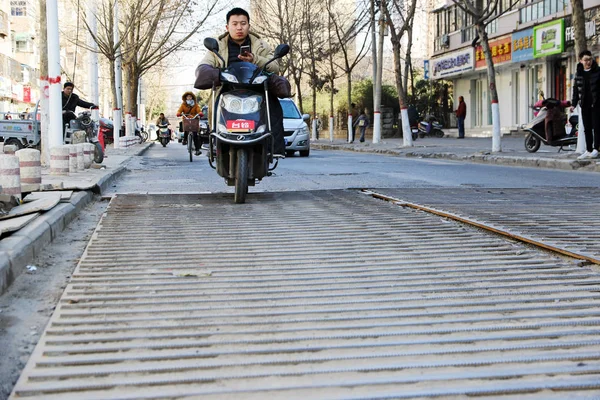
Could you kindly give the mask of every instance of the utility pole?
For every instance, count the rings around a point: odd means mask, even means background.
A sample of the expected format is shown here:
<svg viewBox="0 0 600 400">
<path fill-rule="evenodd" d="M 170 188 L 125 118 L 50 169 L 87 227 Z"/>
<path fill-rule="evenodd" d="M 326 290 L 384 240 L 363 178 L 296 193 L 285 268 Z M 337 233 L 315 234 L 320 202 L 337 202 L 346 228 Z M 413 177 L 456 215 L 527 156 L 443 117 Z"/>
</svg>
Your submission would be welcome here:
<svg viewBox="0 0 600 400">
<path fill-rule="evenodd" d="M 46 6 L 47 26 L 48 66 L 49 100 L 49 121 L 48 144 L 48 149 L 63 145 L 62 108 L 62 102 L 60 56 L 58 17 L 58 7 L 57 0 L 47 0 Z"/>
<path fill-rule="evenodd" d="M 46 0 L 39 0 L 39 34 L 40 42 L 39 46 L 40 62 L 40 89 L 41 89 L 39 110 L 40 114 L 41 144 L 41 164 L 48 167 L 50 163 L 49 130 L 49 95 L 48 72 L 48 58 L 47 27 Z"/>
<path fill-rule="evenodd" d="M 372 76 L 373 90 L 374 95 L 375 83 L 377 78 L 377 45 L 376 41 L 377 39 L 376 35 L 375 12 L 375 0 L 370 1 L 371 25 L 371 42 L 372 62 L 373 72 Z M 373 112 L 375 109 L 375 100 L 373 104 Z M 373 101 L 375 99 L 373 95 Z"/>
<path fill-rule="evenodd" d="M 381 114 L 380 110 L 382 91 L 383 53 L 383 49 L 385 30 L 385 23 L 384 12 L 380 11 L 379 24 L 379 38 L 377 60 L 377 72 L 374 95 L 374 112 L 373 135 L 373 143 L 379 143 L 381 139 Z M 381 0 L 381 7 L 385 7 L 384 2 L 387 0 Z"/>
<path fill-rule="evenodd" d="M 89 0 L 88 9 L 89 9 L 88 16 L 88 24 L 91 32 L 88 37 L 88 46 L 90 47 L 89 62 L 89 76 L 91 100 L 95 105 L 99 105 L 98 66 L 98 59 L 97 44 L 93 37 L 97 35 L 96 6 L 95 0 Z M 99 110 L 95 108 L 92 112 L 92 117 L 95 121 L 99 121 Z"/>
<path fill-rule="evenodd" d="M 115 62 L 114 69 L 115 67 L 115 86 L 117 103 L 114 107 L 113 116 L 113 130 L 114 148 L 118 148 L 119 146 L 120 131 L 122 127 L 122 112 L 123 108 L 122 93 L 122 77 L 121 56 L 119 28 L 119 11 L 118 0 L 115 0 L 114 4 L 113 21 L 113 40 L 116 47 Z"/>
</svg>

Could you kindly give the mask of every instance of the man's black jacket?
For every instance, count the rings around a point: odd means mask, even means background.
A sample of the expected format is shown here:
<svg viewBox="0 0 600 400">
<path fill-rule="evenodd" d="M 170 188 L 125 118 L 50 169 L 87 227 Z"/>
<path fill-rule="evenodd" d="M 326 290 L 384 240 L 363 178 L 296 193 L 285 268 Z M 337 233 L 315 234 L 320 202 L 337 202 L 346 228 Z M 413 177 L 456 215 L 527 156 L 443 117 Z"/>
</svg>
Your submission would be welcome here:
<svg viewBox="0 0 600 400">
<path fill-rule="evenodd" d="M 584 70 L 582 62 L 577 64 L 576 75 L 574 79 L 572 102 L 571 102 L 573 107 L 577 107 L 577 103 L 581 101 L 581 106 L 584 108 L 595 107 L 599 104 L 600 98 L 600 68 L 597 63 L 593 61 L 589 74 L 589 81 L 584 80 Z M 586 88 L 587 90 L 586 84 L 590 85 L 589 89 L 590 89 L 591 98 L 585 98 Z"/>
<path fill-rule="evenodd" d="M 69 96 L 65 96 L 64 91 L 62 94 L 62 109 L 65 111 L 70 111 L 74 113 L 77 106 L 84 108 L 91 108 L 95 106 L 94 104 L 85 101 L 79 98 L 79 96 L 73 93 Z"/>
</svg>

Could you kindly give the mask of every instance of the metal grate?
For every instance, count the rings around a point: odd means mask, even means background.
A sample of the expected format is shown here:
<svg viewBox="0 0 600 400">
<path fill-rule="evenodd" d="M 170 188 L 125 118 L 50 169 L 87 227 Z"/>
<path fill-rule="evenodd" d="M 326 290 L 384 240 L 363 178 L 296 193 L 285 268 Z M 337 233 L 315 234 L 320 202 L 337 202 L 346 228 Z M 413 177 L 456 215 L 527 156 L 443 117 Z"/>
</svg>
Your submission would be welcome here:
<svg viewBox="0 0 600 400">
<path fill-rule="evenodd" d="M 398 207 L 353 191 L 255 193 L 248 204 L 233 205 L 230 195 L 116 196 L 98 227 L 51 320 L 13 392 L 12 398 L 69 399 L 138 399 L 195 397 L 205 399 L 372 399 L 511 394 L 518 398 L 591 398 L 600 388 L 600 274 L 564 259 L 426 213 Z"/>
</svg>

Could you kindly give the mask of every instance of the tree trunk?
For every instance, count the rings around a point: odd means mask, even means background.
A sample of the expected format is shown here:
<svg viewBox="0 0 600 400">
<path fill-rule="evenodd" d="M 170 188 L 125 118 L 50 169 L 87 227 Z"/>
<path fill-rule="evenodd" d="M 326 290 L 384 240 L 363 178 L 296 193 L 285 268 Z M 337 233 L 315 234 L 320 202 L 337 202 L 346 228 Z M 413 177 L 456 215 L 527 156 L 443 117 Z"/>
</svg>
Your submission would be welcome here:
<svg viewBox="0 0 600 400">
<path fill-rule="evenodd" d="M 347 82 L 348 88 L 347 92 L 348 110 L 348 130 L 350 137 L 350 139 L 354 136 L 353 131 L 354 127 L 353 126 L 353 119 L 351 103 L 352 105 L 351 85 L 352 87 L 351 71 L 347 71 Z"/>
<path fill-rule="evenodd" d="M 585 18 L 583 4 L 583 0 L 571 0 L 572 10 L 572 15 L 573 27 L 575 43 L 575 53 L 577 58 L 582 51 L 587 50 L 587 43 L 585 31 Z"/>
<path fill-rule="evenodd" d="M 140 77 L 136 67 L 130 62 L 125 64 L 125 68 L 127 85 L 126 90 L 124 90 L 126 95 L 125 100 L 125 110 L 133 116 L 137 116 L 137 100 L 139 81 Z"/>
<path fill-rule="evenodd" d="M 115 63 L 115 62 L 114 58 L 109 61 L 110 65 L 110 74 L 111 90 L 113 109 L 118 107 L 117 93 L 116 84 Z"/>
<path fill-rule="evenodd" d="M 501 142 L 500 119 L 497 88 L 496 87 L 495 71 L 491 52 L 484 24 L 481 22 L 476 25 L 483 49 L 485 55 L 488 75 L 489 87 L 489 97 L 491 102 L 492 114 L 492 122 L 493 126 L 492 133 L 492 152 L 501 152 Z"/>
<path fill-rule="evenodd" d="M 48 70 L 48 57 L 47 34 L 46 0 L 39 0 L 40 20 L 39 33 L 40 71 L 40 87 L 41 91 L 40 102 L 40 108 L 41 150 L 41 162 L 43 166 L 50 166 L 49 132 L 48 128 L 50 123 L 49 112 L 49 93 Z"/>
<path fill-rule="evenodd" d="M 408 118 L 406 95 L 404 88 L 403 81 L 401 59 L 401 47 L 399 41 L 392 41 L 394 60 L 395 79 L 399 100 L 399 104 L 400 108 L 403 139 L 403 144 L 405 147 L 409 147 L 413 146 L 412 139 L 412 135 L 410 125 Z"/>
</svg>

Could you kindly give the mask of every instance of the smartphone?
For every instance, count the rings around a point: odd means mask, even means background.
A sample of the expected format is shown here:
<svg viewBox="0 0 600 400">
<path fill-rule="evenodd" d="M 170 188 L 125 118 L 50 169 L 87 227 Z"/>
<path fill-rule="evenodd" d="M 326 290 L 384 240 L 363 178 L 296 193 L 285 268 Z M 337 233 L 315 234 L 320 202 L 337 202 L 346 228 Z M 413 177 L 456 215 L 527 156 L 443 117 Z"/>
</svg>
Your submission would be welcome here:
<svg viewBox="0 0 600 400">
<path fill-rule="evenodd" d="M 240 54 L 244 56 L 246 56 L 250 54 L 250 45 L 242 45 L 240 49 Z"/>
</svg>

